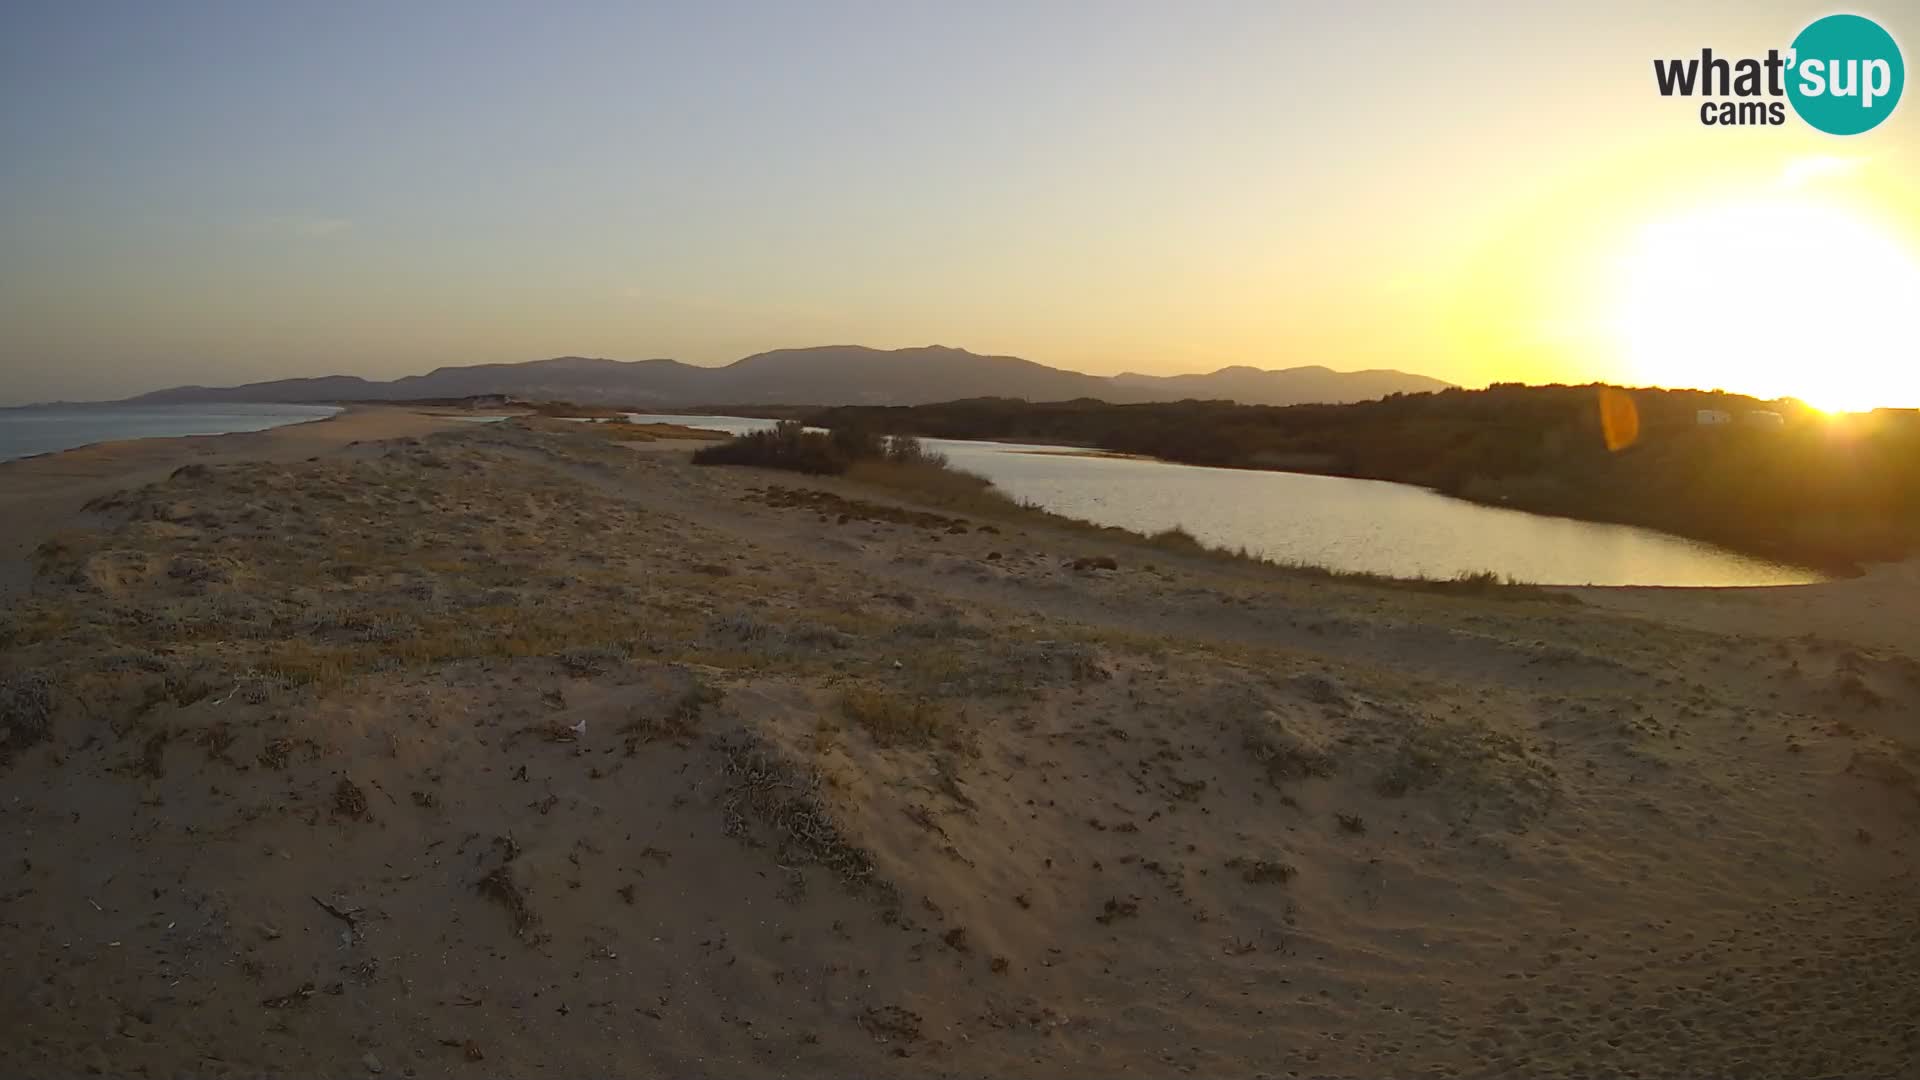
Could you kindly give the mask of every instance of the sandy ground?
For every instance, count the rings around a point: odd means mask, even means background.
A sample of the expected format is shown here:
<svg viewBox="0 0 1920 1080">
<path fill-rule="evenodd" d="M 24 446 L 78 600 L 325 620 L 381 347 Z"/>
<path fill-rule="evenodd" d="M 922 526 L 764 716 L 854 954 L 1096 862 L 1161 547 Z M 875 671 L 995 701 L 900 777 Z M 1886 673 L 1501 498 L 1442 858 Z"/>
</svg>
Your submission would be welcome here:
<svg viewBox="0 0 1920 1080">
<path fill-rule="evenodd" d="M 458 410 L 367 406 L 350 408 L 334 417 L 250 433 L 107 442 L 49 455 L 0 463 L 0 577 L 0 599 L 28 583 L 30 576 L 21 576 L 32 548 L 73 519 L 86 501 L 108 492 L 161 479 L 186 463 L 223 464 L 243 461 L 288 462 L 339 451 L 365 441 L 417 436 L 463 426 Z"/>
<path fill-rule="evenodd" d="M 1896 564 L 1874 565 L 1861 577 L 1813 585 L 1760 588 L 1691 589 L 1653 588 L 1584 589 L 1573 591 L 1590 605 L 1670 623 L 1723 633 L 1792 637 L 1809 635 L 1912 655 L 1920 645 L 1920 559 Z"/>
<path fill-rule="evenodd" d="M 1016 1075 L 1909 1077 L 1920 1054 L 1920 739 L 1912 571 L 1794 590 L 1580 590 L 1581 604 L 1340 584 L 1008 517 L 917 510 L 847 482 L 689 465 L 684 448 L 530 425 L 467 425 L 381 410 L 255 435 L 128 444 L 0 467 L 5 566 L 17 588 L 0 624 L 0 1031 L 5 1075 Z"/>
</svg>

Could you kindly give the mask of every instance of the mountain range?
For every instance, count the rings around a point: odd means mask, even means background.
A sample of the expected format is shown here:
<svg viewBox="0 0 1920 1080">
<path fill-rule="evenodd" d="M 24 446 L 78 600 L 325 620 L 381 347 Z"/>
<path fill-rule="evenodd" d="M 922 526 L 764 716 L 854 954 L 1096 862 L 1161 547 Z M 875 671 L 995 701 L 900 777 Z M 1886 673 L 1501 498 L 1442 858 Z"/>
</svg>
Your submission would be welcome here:
<svg viewBox="0 0 1920 1080">
<path fill-rule="evenodd" d="M 128 399 L 140 403 L 378 401 L 504 395 L 527 400 L 556 400 L 639 408 L 702 405 L 912 405 L 988 396 L 1050 401 L 1093 398 L 1115 403 L 1227 398 L 1245 404 L 1341 403 L 1382 397 L 1390 393 L 1436 391 L 1453 385 L 1437 379 L 1391 370 L 1339 372 L 1318 365 L 1268 371 L 1239 365 L 1204 374 L 1153 376 L 1130 373 L 1107 378 L 1051 367 L 1016 357 L 984 355 L 942 346 L 881 350 L 858 346 L 826 346 L 761 352 L 721 367 L 696 366 L 669 359 L 627 361 L 571 356 L 517 363 L 443 367 L 427 373 L 383 382 L 341 375 L 260 382 L 228 387 L 182 386 Z"/>
</svg>

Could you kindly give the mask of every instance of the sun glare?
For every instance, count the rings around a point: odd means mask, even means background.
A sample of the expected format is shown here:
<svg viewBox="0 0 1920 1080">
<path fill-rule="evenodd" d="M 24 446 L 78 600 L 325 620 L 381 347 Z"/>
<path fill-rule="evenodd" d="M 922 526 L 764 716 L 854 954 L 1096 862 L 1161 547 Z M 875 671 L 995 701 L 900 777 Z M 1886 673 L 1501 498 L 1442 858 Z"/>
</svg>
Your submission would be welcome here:
<svg viewBox="0 0 1920 1080">
<path fill-rule="evenodd" d="M 1920 267 L 1890 231 L 1850 209 L 1789 194 L 1700 210 L 1645 227 L 1623 263 L 1617 326 L 1636 381 L 1653 385 L 1729 390 L 1765 398 L 1794 397 L 1830 412 L 1920 406 L 1916 326 L 1920 323 Z"/>
</svg>

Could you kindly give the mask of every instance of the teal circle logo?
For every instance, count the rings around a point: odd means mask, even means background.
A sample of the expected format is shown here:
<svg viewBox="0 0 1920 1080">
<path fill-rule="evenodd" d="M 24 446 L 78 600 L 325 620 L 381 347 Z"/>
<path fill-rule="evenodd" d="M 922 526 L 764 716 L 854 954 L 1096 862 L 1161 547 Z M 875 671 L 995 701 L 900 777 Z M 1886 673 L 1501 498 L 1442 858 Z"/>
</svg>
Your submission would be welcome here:
<svg viewBox="0 0 1920 1080">
<path fill-rule="evenodd" d="M 1802 119 L 1820 131 L 1838 135 L 1858 135 L 1879 125 L 1895 109 L 1904 88 L 1904 65 L 1900 50 L 1891 35 L 1874 21 L 1851 13 L 1826 16 L 1808 25 L 1793 41 L 1787 90 L 1792 106 Z"/>
</svg>

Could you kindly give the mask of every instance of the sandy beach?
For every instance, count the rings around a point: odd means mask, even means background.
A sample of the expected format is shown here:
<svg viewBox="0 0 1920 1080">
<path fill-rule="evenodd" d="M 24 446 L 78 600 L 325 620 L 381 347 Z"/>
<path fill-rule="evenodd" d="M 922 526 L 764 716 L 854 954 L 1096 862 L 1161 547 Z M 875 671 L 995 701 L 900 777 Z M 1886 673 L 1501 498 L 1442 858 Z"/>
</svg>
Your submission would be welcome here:
<svg viewBox="0 0 1920 1080">
<path fill-rule="evenodd" d="M 626 441 L 563 422 L 476 424 L 400 408 L 356 408 L 331 419 L 255 433 L 109 444 L 0 466 L 0 1072 L 10 1075 L 758 1076 L 1909 1077 L 1920 1054 L 1920 568 L 1883 566 L 1858 579 L 1779 589 L 1435 592 L 1341 582 L 1010 516 L 928 509 L 849 481 L 689 463 L 687 440 Z"/>
</svg>

